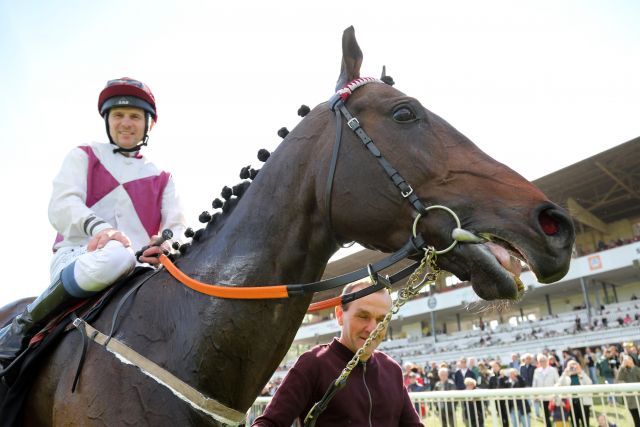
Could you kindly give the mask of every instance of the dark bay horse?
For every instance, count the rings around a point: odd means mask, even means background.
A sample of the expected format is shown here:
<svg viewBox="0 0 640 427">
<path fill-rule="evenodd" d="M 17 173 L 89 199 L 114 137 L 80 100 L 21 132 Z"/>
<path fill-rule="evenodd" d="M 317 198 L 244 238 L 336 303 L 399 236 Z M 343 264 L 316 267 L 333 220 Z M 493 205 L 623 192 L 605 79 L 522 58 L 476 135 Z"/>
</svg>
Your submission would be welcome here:
<svg viewBox="0 0 640 427">
<path fill-rule="evenodd" d="M 313 109 L 276 149 L 230 215 L 208 225 L 201 238 L 177 264 L 186 273 L 202 282 L 245 285 L 306 283 L 319 280 L 328 261 L 342 242 L 353 241 L 382 252 L 394 252 L 409 239 L 415 213 L 377 163 L 346 125 L 338 160 L 329 210 L 325 205 L 327 176 L 335 139 L 336 121 L 326 102 Z M 443 119 L 425 109 L 420 102 L 383 83 L 370 83 L 354 92 L 347 105 L 389 161 L 413 185 L 413 189 L 425 204 L 443 204 L 458 214 L 464 228 L 492 240 L 492 244 L 461 244 L 437 259 L 439 266 L 472 283 L 477 294 L 484 299 L 513 299 L 518 293 L 510 253 L 525 261 L 542 283 L 560 279 L 568 269 L 574 233 L 568 214 L 517 173 L 489 157 Z M 310 302 L 311 296 L 271 300 L 225 300 L 199 294 L 181 285 L 164 270 L 154 275 L 125 307 L 115 337 L 208 396 L 241 412 L 248 409 L 288 350 Z M 125 364 L 101 347 L 91 343 L 77 391 L 70 393 L 81 341 L 79 331 L 72 331 L 43 362 L 26 404 L 25 425 L 222 425 L 185 402 L 132 365 Z M 436 248 L 451 243 L 452 219 L 445 212 L 433 211 L 418 222 L 418 228 Z M 362 55 L 351 27 L 343 34 L 343 57 L 338 89 L 359 76 Z M 113 302 L 93 325 L 107 333 L 114 308 Z"/>
</svg>

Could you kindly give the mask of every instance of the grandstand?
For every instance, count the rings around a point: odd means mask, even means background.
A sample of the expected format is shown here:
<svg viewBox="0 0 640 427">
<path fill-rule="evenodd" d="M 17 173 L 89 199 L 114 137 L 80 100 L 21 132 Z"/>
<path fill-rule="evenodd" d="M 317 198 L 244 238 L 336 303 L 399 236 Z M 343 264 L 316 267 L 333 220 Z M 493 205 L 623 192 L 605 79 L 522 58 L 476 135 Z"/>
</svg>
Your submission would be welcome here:
<svg viewBox="0 0 640 427">
<path fill-rule="evenodd" d="M 402 363 L 409 361 L 420 364 L 435 361 L 452 361 L 462 356 L 508 360 L 512 353 L 537 353 L 545 348 L 558 351 L 568 347 L 576 348 L 640 340 L 640 288 L 640 137 L 533 181 L 553 201 L 568 208 L 576 225 L 577 236 L 573 259 L 568 274 L 560 282 L 545 285 L 538 283 L 532 273 L 526 271 L 520 276 L 528 289 L 522 301 L 498 307 L 480 300 L 467 283 L 460 282 L 453 276 L 446 277 L 432 290 L 427 290 L 421 297 L 407 303 L 393 319 L 386 340 L 379 347 Z M 289 355 L 289 360 L 313 345 L 329 341 L 340 332 L 330 309 L 307 317 L 299 330 Z M 362 250 L 330 263 L 325 273 L 326 277 L 343 274 L 380 259 L 384 256 L 371 250 Z M 325 298 L 336 294 L 322 294 Z"/>
</svg>

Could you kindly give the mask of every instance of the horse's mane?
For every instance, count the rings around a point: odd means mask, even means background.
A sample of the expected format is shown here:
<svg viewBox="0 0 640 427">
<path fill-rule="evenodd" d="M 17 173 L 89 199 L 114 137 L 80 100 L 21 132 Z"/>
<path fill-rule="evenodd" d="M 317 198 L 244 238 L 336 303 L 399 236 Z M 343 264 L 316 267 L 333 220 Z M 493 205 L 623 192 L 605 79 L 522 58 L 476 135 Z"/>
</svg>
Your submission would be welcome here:
<svg viewBox="0 0 640 427">
<path fill-rule="evenodd" d="M 199 222 L 206 225 L 195 232 L 190 226 L 185 232 L 185 237 L 191 238 L 191 241 L 174 248 L 182 255 L 186 255 L 192 245 L 196 245 L 207 239 L 215 236 L 222 228 L 235 209 L 241 197 L 245 194 L 252 182 L 256 177 L 260 169 L 254 169 L 250 164 L 241 168 L 239 176 L 241 180 L 239 183 L 233 186 L 224 186 L 220 193 L 221 198 L 216 197 L 211 204 L 213 211 L 204 210 L 199 216 Z M 261 148 L 257 154 L 258 160 L 263 163 L 267 161 L 271 154 L 266 148 Z M 297 115 L 302 117 L 302 122 L 311 110 L 307 105 L 302 104 L 297 111 Z M 381 80 L 389 86 L 393 86 L 395 82 L 391 76 L 386 75 L 386 69 L 384 66 Z M 277 135 L 284 140 L 290 132 L 286 127 L 282 127 L 277 131 Z"/>
<path fill-rule="evenodd" d="M 186 255 L 192 245 L 196 245 L 207 239 L 215 236 L 222 228 L 235 209 L 241 197 L 245 194 L 252 182 L 256 177 L 260 169 L 254 169 L 250 164 L 241 168 L 239 176 L 241 180 L 239 183 L 233 186 L 224 186 L 220 193 L 220 197 L 216 197 L 211 204 L 213 211 L 205 210 L 200 214 L 198 220 L 205 226 L 195 231 L 190 226 L 185 232 L 185 237 L 191 238 L 191 241 L 174 247 L 181 255 Z M 267 149 L 262 148 L 257 152 L 257 157 L 260 162 L 266 162 L 271 154 Z M 310 112 L 310 108 L 303 104 L 298 110 L 298 115 L 303 118 Z M 283 139 L 289 134 L 289 130 L 284 126 L 277 131 L 278 136 Z"/>
</svg>

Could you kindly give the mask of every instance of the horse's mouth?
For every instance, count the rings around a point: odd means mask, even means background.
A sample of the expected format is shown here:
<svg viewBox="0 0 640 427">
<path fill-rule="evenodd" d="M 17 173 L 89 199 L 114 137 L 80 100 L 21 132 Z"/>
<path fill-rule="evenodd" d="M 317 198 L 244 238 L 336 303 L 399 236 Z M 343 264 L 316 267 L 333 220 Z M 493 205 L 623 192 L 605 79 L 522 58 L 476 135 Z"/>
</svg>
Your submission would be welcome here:
<svg viewBox="0 0 640 427">
<path fill-rule="evenodd" d="M 519 276 L 522 270 L 522 262 L 526 262 L 526 258 L 522 252 L 505 240 L 493 235 L 481 234 L 487 241 L 483 243 L 460 243 L 451 254 L 439 258 L 439 264 L 444 268 L 452 272 L 462 280 L 469 280 L 474 290 L 479 297 L 485 300 L 506 299 L 517 300 L 524 294 L 525 288 Z"/>
</svg>

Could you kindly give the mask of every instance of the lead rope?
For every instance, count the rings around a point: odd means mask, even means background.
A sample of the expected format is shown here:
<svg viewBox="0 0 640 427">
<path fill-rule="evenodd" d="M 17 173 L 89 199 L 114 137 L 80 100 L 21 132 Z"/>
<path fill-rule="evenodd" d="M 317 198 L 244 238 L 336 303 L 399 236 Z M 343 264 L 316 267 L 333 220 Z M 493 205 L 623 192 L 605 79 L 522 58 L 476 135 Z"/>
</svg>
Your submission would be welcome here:
<svg viewBox="0 0 640 427">
<path fill-rule="evenodd" d="M 335 394 L 346 385 L 347 379 L 360 360 L 362 356 L 371 345 L 387 327 L 393 315 L 397 313 L 404 304 L 417 295 L 422 288 L 428 284 L 434 284 L 440 275 L 440 271 L 437 267 L 435 262 L 437 257 L 436 250 L 432 247 L 425 248 L 425 254 L 418 267 L 409 278 L 406 286 L 398 291 L 398 295 L 390 310 L 385 317 L 376 327 L 369 336 L 363 345 L 348 363 L 339 376 L 329 387 L 320 401 L 314 404 L 304 419 L 304 427 L 314 427 L 318 418 L 328 405 Z M 425 272 L 428 266 L 428 270 L 425 274 Z"/>
</svg>

